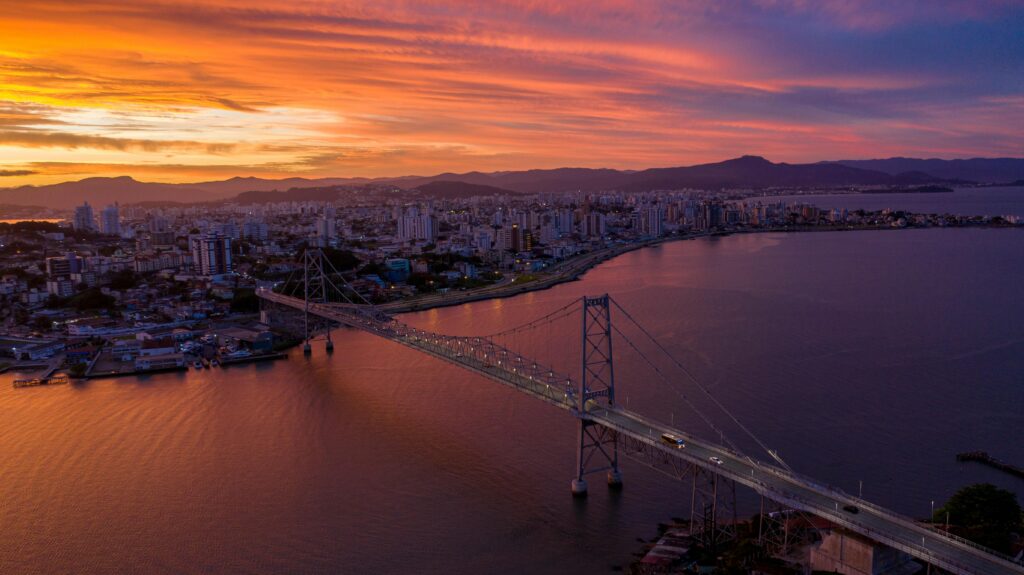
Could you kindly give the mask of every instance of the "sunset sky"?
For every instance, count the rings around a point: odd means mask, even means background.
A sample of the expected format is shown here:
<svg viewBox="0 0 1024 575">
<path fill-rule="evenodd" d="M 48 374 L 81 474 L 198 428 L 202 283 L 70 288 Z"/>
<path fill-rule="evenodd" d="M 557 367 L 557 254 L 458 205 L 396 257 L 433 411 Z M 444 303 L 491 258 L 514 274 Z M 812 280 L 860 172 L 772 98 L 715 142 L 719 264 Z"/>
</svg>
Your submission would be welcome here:
<svg viewBox="0 0 1024 575">
<path fill-rule="evenodd" d="M 129 175 L 146 181 L 193 181 L 252 175 L 267 177 L 374 176 L 577 166 L 627 168 L 687 165 L 753 153 L 788 162 L 904 156 L 925 157 L 1024 156 L 1024 1 L 936 0 L 917 2 L 819 0 L 677 1 L 402 1 L 214 0 L 205 2 L 0 0 L 0 187 L 48 183 L 99 175 Z"/>
</svg>

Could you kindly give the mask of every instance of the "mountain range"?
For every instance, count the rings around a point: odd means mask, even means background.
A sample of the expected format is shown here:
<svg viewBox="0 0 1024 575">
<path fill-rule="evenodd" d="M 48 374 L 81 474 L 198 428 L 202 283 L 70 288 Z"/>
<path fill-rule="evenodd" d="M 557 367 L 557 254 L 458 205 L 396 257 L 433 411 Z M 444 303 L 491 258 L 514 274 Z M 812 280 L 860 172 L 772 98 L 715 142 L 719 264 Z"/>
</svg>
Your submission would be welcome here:
<svg viewBox="0 0 1024 575">
<path fill-rule="evenodd" d="M 757 156 L 744 156 L 721 162 L 682 167 L 657 168 L 635 171 L 607 169 L 567 168 L 493 172 L 445 173 L 427 177 L 411 176 L 392 178 L 291 178 L 275 180 L 250 177 L 237 177 L 221 181 L 174 184 L 141 182 L 127 176 L 110 178 L 98 177 L 49 185 L 0 188 L 0 204 L 21 205 L 39 205 L 59 209 L 67 209 L 87 201 L 98 207 L 118 201 L 122 204 L 161 202 L 194 203 L 231 200 L 243 203 L 291 200 L 302 201 L 333 198 L 347 189 L 369 185 L 393 186 L 420 196 L 439 197 L 461 197 L 467 195 L 609 190 L 638 191 L 690 188 L 721 189 L 789 187 L 798 188 L 862 185 L 908 186 L 937 183 L 1006 183 L 1024 180 L 1024 159 L 1010 158 L 949 160 L 900 158 L 832 161 L 803 164 L 774 163 Z"/>
</svg>

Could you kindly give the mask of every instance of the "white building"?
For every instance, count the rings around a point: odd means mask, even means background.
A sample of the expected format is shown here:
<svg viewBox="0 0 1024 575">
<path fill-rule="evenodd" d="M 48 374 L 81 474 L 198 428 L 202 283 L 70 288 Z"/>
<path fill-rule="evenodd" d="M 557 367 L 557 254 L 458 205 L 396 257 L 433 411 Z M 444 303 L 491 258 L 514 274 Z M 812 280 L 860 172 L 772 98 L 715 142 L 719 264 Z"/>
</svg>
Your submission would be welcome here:
<svg viewBox="0 0 1024 575">
<path fill-rule="evenodd" d="M 121 230 L 119 208 L 118 203 L 106 207 L 101 211 L 100 220 L 100 232 L 107 235 L 121 235 Z"/>
<path fill-rule="evenodd" d="M 421 214 L 417 208 L 410 208 L 407 213 L 398 219 L 398 239 L 402 241 L 424 240 L 431 242 L 436 241 L 438 223 L 436 218 L 428 213 Z"/>
<path fill-rule="evenodd" d="M 75 208 L 73 219 L 73 228 L 78 231 L 95 231 L 95 220 L 93 210 L 89 203 L 85 202 L 83 205 Z"/>
<path fill-rule="evenodd" d="M 321 247 L 327 247 L 337 236 L 335 219 L 325 214 L 316 222 L 316 232 L 318 244 Z"/>
<path fill-rule="evenodd" d="M 244 222 L 242 226 L 242 237 L 250 241 L 259 241 L 263 242 L 268 240 L 269 236 L 269 231 L 268 226 L 265 222 L 249 219 Z"/>
</svg>

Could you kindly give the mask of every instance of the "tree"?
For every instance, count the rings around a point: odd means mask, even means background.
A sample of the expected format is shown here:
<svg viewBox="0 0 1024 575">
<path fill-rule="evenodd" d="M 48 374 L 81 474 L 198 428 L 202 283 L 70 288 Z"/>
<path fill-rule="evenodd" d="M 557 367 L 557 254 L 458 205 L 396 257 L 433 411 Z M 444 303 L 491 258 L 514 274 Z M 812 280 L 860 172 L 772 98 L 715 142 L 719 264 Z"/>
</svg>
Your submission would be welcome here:
<svg viewBox="0 0 1024 575">
<path fill-rule="evenodd" d="M 90 289 L 75 295 L 68 299 L 67 303 L 79 311 L 106 309 L 113 307 L 116 302 L 114 298 L 103 293 L 97 288 L 90 288 Z"/>
<path fill-rule="evenodd" d="M 110 288 L 119 290 L 128 289 L 136 287 L 138 278 L 133 270 L 129 269 L 124 269 L 110 275 Z"/>
<path fill-rule="evenodd" d="M 234 292 L 234 296 L 231 302 L 230 307 L 232 313 L 255 313 L 259 311 L 260 307 L 260 301 L 254 290 L 250 289 L 241 289 Z"/>
<path fill-rule="evenodd" d="M 38 316 L 32 319 L 32 327 L 38 331 L 43 332 L 50 332 L 53 328 L 53 323 L 51 319 L 47 317 L 43 316 Z"/>
<path fill-rule="evenodd" d="M 361 264 L 361 260 L 350 251 L 346 250 L 340 250 L 327 247 L 322 249 L 325 257 L 336 270 L 341 271 L 346 271 L 354 269 Z"/>
<path fill-rule="evenodd" d="M 374 262 L 369 262 L 360 269 L 358 273 L 360 275 L 375 275 L 382 276 L 386 274 L 388 270 L 383 266 L 378 263 Z"/>
<path fill-rule="evenodd" d="M 944 522 L 948 512 L 950 524 L 957 527 L 951 529 L 959 535 L 983 545 L 1002 552 L 1010 551 L 1010 534 L 1022 528 L 1022 511 L 1014 493 L 999 488 L 991 484 L 983 483 L 964 487 L 951 497 L 944 506 L 936 511 L 933 519 L 936 523 Z"/>
</svg>

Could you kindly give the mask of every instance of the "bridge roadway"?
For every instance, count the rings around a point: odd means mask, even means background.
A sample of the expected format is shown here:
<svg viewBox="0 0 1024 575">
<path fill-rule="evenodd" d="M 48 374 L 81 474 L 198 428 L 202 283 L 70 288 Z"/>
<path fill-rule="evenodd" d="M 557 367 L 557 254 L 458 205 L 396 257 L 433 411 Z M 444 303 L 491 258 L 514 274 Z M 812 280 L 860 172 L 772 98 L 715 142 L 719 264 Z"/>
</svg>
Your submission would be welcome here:
<svg viewBox="0 0 1024 575">
<path fill-rule="evenodd" d="M 646 444 L 668 455 L 716 472 L 770 499 L 818 516 L 879 542 L 908 553 L 935 566 L 955 573 L 985 575 L 1024 573 L 1024 566 L 1007 556 L 999 554 L 813 480 L 734 452 L 724 447 L 618 407 L 607 407 L 590 400 L 581 415 L 577 408 L 576 385 L 571 378 L 539 365 L 485 338 L 450 336 L 419 330 L 392 319 L 363 312 L 359 306 L 311 303 L 308 310 L 311 314 L 391 340 L 501 383 Z M 301 310 L 305 309 L 305 301 L 262 289 L 258 295 L 266 300 Z M 661 440 L 664 432 L 685 438 L 685 447 L 678 448 Z M 855 506 L 859 512 L 852 513 L 843 509 L 847 505 Z M 721 464 L 714 463 L 710 457 L 720 458 Z"/>
</svg>

